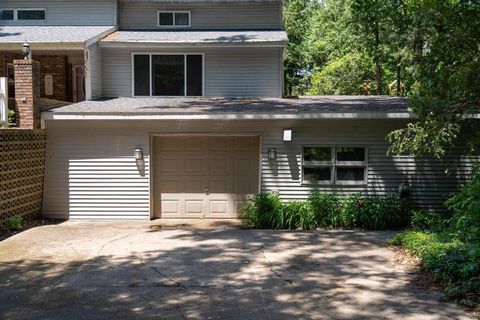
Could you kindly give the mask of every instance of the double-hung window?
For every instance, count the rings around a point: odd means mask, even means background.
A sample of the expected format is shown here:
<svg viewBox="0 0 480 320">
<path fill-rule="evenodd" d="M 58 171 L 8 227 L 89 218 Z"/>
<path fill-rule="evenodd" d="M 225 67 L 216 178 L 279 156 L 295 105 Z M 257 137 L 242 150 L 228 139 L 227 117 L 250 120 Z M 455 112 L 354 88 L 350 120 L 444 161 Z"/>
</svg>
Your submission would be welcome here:
<svg viewBox="0 0 480 320">
<path fill-rule="evenodd" d="M 202 54 L 133 54 L 133 96 L 203 96 L 203 78 L 204 60 Z"/>
<path fill-rule="evenodd" d="M 0 9 L 0 21 L 46 21 L 46 9 Z"/>
<path fill-rule="evenodd" d="M 159 11 L 158 14 L 158 27 L 190 27 L 190 12 L 188 11 Z"/>
<path fill-rule="evenodd" d="M 302 165 L 302 179 L 303 183 L 314 184 L 332 184 L 345 185 L 366 184 L 368 171 L 367 158 L 367 151 L 366 147 L 352 146 L 303 146 Z"/>
</svg>

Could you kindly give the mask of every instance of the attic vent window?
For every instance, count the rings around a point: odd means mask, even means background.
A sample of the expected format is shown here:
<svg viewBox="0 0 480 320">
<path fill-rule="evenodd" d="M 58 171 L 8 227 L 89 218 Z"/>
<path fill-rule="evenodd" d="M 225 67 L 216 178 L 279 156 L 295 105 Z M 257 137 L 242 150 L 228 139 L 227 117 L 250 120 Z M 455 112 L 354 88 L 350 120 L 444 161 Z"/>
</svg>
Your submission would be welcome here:
<svg viewBox="0 0 480 320">
<path fill-rule="evenodd" d="M 0 20 L 14 20 L 14 10 L 11 10 L 8 9 L 4 10 L 0 10 Z"/>
<path fill-rule="evenodd" d="M 162 11 L 158 12 L 158 26 L 161 27 L 189 27 L 190 25 L 190 12 L 186 11 Z"/>
<path fill-rule="evenodd" d="M 46 9 L 0 9 L 0 21 L 31 21 L 29 20 L 38 21 L 46 21 Z"/>
</svg>

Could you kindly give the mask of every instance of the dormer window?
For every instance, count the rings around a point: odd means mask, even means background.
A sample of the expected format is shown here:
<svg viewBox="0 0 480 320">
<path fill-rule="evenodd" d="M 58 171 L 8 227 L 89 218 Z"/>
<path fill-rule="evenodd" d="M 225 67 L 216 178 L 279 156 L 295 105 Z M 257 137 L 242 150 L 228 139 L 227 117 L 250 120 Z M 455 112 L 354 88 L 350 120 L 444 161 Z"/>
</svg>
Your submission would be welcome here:
<svg viewBox="0 0 480 320">
<path fill-rule="evenodd" d="M 190 27 L 190 12 L 186 11 L 161 11 L 159 12 L 158 13 L 158 26 L 161 27 Z"/>
</svg>

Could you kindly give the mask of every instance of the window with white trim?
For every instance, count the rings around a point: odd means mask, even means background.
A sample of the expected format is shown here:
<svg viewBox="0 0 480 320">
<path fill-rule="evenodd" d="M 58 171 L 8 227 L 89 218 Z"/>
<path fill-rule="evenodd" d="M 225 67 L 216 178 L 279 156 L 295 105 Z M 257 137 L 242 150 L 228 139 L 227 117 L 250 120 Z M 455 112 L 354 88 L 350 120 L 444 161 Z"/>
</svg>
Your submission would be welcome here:
<svg viewBox="0 0 480 320">
<path fill-rule="evenodd" d="M 360 146 L 304 146 L 302 158 L 302 182 L 309 184 L 330 184 L 345 185 L 366 184 L 368 171 L 367 155 L 367 151 L 366 147 Z"/>
<path fill-rule="evenodd" d="M 0 9 L 0 21 L 46 21 L 46 9 L 31 9 L 20 9 Z"/>
<path fill-rule="evenodd" d="M 158 14 L 158 27 L 189 27 L 190 25 L 190 12 L 188 11 L 159 11 Z"/>
<path fill-rule="evenodd" d="M 203 54 L 133 54 L 133 96 L 203 96 L 203 71 L 204 69 Z"/>
</svg>

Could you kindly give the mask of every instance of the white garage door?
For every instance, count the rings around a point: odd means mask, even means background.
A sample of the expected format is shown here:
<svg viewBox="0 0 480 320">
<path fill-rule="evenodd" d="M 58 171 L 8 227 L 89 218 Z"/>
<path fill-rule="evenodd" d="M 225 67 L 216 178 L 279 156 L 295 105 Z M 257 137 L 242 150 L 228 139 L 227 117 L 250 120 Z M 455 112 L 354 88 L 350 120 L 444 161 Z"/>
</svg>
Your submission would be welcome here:
<svg viewBox="0 0 480 320">
<path fill-rule="evenodd" d="M 259 186 L 259 158 L 260 138 L 256 136 L 153 136 L 153 176 L 154 216 L 158 218 L 238 218 L 239 209 L 252 195 L 258 192 Z"/>
</svg>

